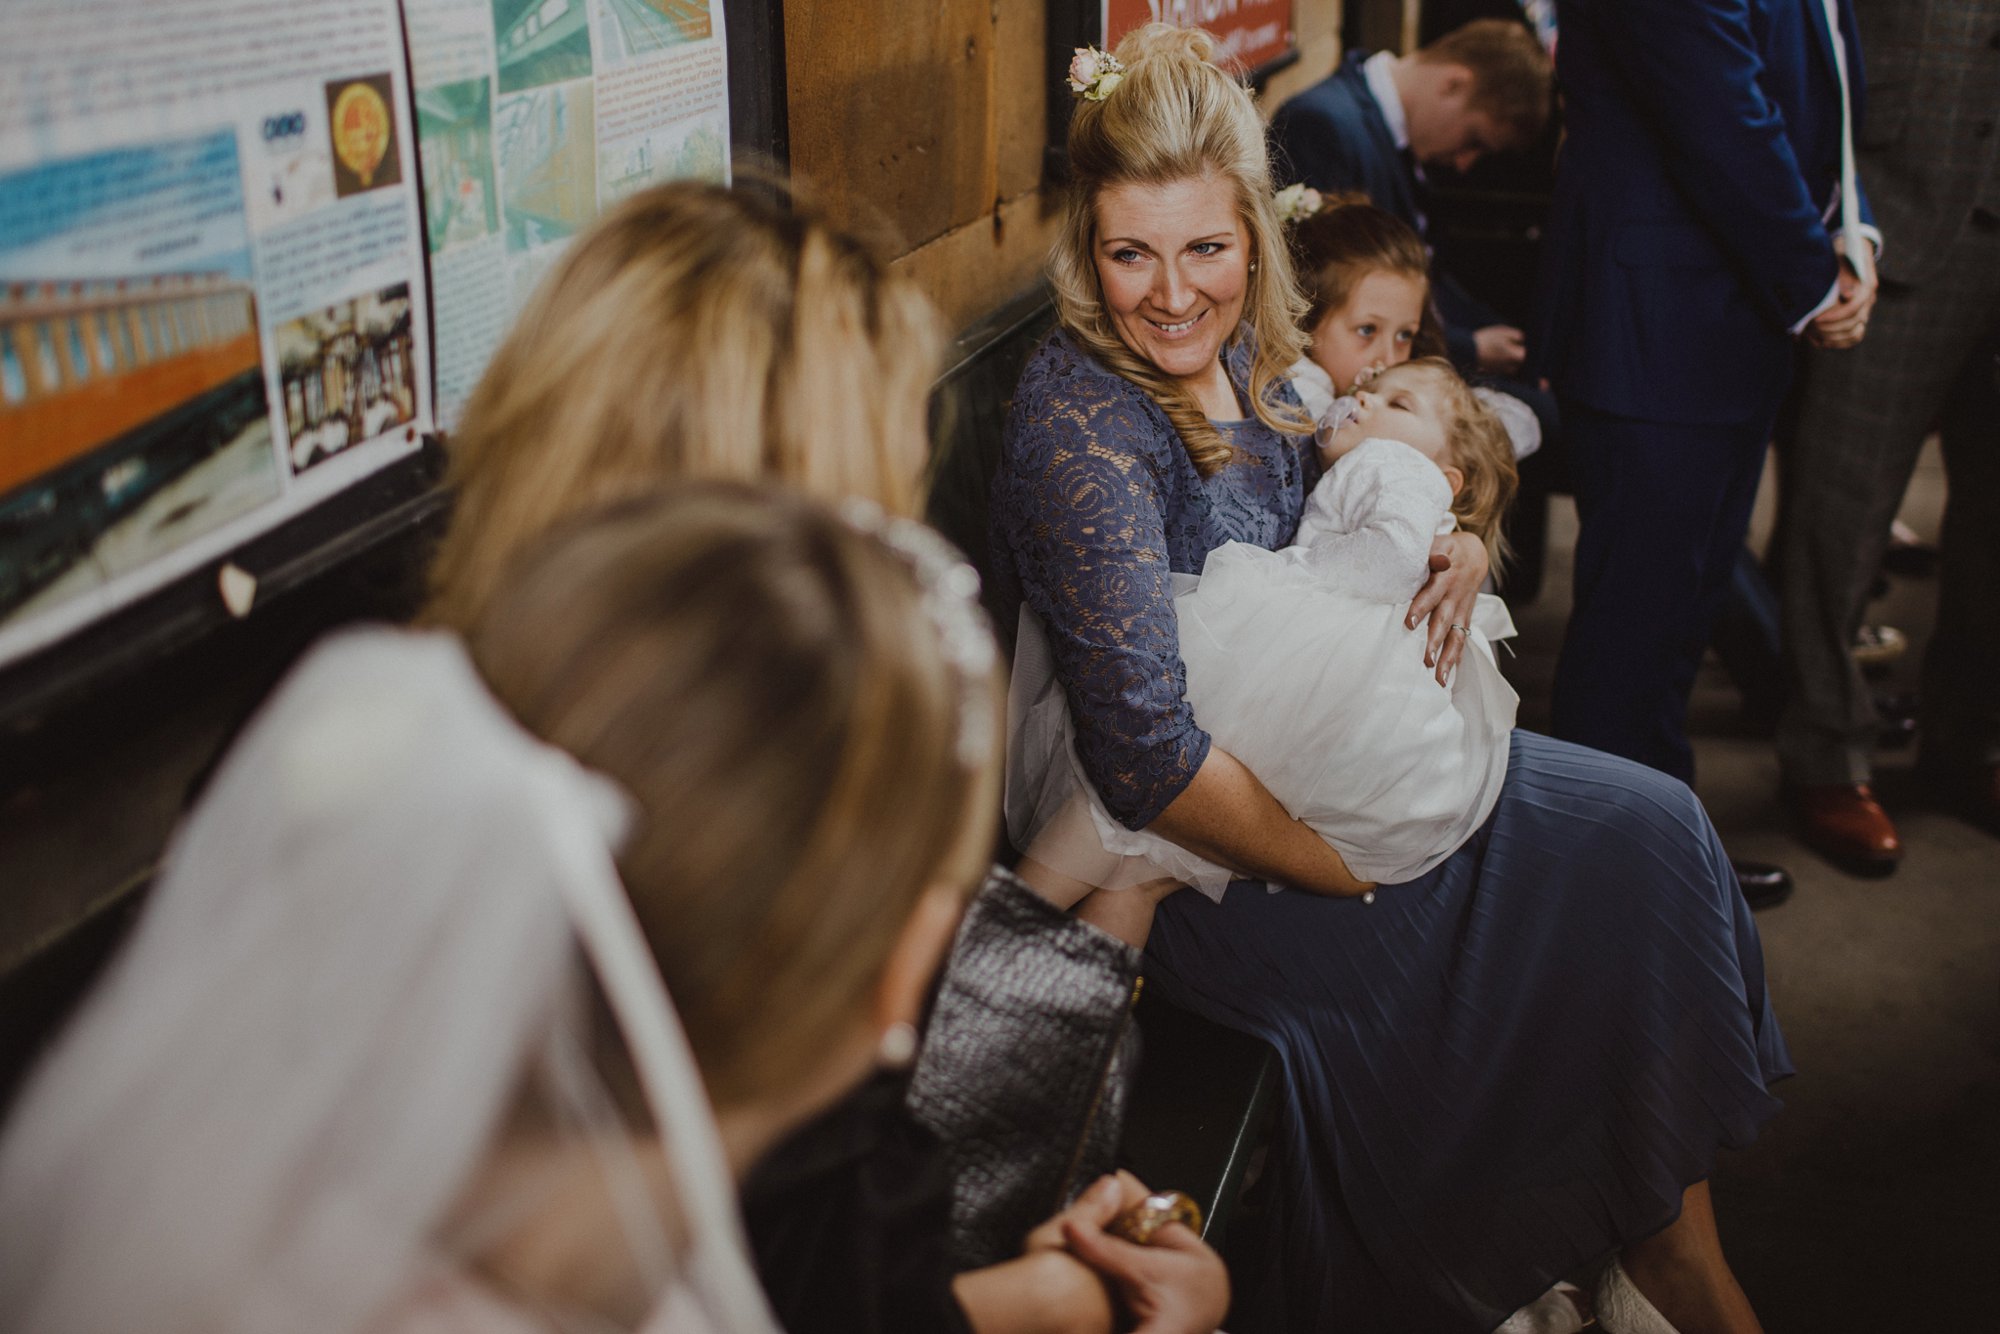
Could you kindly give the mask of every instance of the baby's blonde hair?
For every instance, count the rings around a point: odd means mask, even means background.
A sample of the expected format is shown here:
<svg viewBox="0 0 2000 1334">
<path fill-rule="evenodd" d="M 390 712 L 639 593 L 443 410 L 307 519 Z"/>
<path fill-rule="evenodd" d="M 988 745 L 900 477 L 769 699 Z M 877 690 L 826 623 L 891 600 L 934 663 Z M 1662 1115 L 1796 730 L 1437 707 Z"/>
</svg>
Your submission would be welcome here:
<svg viewBox="0 0 2000 1334">
<path fill-rule="evenodd" d="M 1426 373 L 1441 390 L 1448 462 L 1459 468 L 1465 480 L 1453 500 L 1452 511 L 1461 529 L 1481 539 L 1496 577 L 1510 549 L 1501 528 L 1518 486 L 1518 471 L 1510 438 L 1498 416 L 1481 401 L 1451 363 L 1442 357 L 1420 357 L 1385 371 L 1375 382 L 1376 386 L 1393 376 Z"/>
<path fill-rule="evenodd" d="M 1160 185 L 1213 175 L 1227 182 L 1247 233 L 1251 263 L 1243 314 L 1257 345 L 1249 379 L 1250 409 L 1270 428 L 1292 434 L 1310 432 L 1311 423 L 1275 397 L 1305 348 L 1304 301 L 1295 284 L 1288 245 L 1275 208 L 1264 127 L 1246 88 L 1214 63 L 1218 47 L 1204 31 L 1155 23 L 1142 26 L 1120 42 L 1116 54 L 1127 68 L 1122 80 L 1103 101 L 1079 101 L 1069 128 L 1068 149 L 1072 177 L 1064 221 L 1047 266 L 1058 318 L 1086 353 L 1146 391 L 1163 409 L 1200 474 L 1210 475 L 1230 461 L 1232 450 L 1187 389 L 1121 340 L 1107 309 L 1094 258 L 1098 199 L 1107 188 L 1128 184 Z"/>
</svg>

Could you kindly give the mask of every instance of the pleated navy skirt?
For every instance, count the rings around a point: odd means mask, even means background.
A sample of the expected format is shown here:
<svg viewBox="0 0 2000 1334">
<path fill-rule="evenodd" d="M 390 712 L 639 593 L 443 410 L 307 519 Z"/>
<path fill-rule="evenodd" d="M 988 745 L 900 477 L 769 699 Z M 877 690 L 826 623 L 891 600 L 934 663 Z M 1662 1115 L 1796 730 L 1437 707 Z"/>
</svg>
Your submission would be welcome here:
<svg viewBox="0 0 2000 1334">
<path fill-rule="evenodd" d="M 1374 904 L 1236 884 L 1219 904 L 1186 892 L 1164 902 L 1148 945 L 1148 981 L 1177 1003 L 1266 1040 L 1280 1052 L 1288 1094 L 1277 1116 L 1253 1263 L 1232 1330 L 1488 1331 L 1559 1278 L 1674 1219 L 1685 1187 L 1711 1174 L 1719 1147 L 1744 1147 L 1779 1105 L 1767 1087 L 1794 1069 L 1768 1000 L 1759 936 L 1706 812 L 1684 783 L 1625 760 L 1517 730 L 1504 791 L 1490 819 L 1458 853 L 1417 881 L 1378 890 Z"/>
</svg>

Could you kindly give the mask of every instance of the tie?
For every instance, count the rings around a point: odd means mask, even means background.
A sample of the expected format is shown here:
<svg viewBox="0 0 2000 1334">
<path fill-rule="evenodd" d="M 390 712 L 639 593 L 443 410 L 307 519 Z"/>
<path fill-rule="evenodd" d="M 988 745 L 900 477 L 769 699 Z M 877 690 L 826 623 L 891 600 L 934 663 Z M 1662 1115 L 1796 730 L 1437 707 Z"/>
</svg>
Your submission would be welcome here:
<svg viewBox="0 0 2000 1334">
<path fill-rule="evenodd" d="M 1864 280 L 1870 276 L 1873 256 L 1871 247 L 1860 231 L 1859 200 L 1853 144 L 1852 101 L 1844 38 L 1839 19 L 1838 0 L 1822 0 L 1832 44 L 1835 68 L 1840 85 L 1841 103 L 1841 146 L 1840 221 L 1843 251 L 1855 270 Z"/>
<path fill-rule="evenodd" d="M 1406 176 L 1410 183 L 1412 205 L 1415 216 L 1415 229 L 1421 237 L 1427 237 L 1430 196 L 1429 184 L 1422 167 L 1409 148 L 1405 147 L 1398 151 Z"/>
</svg>

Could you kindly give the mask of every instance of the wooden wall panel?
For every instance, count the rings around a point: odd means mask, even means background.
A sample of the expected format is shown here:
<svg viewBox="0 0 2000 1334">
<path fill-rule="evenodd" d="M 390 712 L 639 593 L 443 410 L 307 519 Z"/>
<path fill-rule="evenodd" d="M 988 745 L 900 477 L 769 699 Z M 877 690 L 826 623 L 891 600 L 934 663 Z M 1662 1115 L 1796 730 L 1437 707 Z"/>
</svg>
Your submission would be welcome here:
<svg viewBox="0 0 2000 1334">
<path fill-rule="evenodd" d="M 1338 65 L 1342 56 L 1341 39 L 1342 7 L 1338 0 L 1294 0 L 1293 27 L 1301 58 L 1269 80 L 1259 106 L 1267 119 L 1284 100 L 1330 74 Z"/>
<path fill-rule="evenodd" d="M 996 54 L 993 132 L 997 140 L 999 198 L 1012 199 L 1040 187 L 1047 136 L 1046 53 L 1047 14 L 1045 6 L 1032 0 L 993 0 Z"/>
<path fill-rule="evenodd" d="M 887 224 L 907 248 L 917 246 L 991 211 L 998 190 L 992 128 L 995 62 L 993 6 L 1003 0 L 880 0 L 864 7 L 849 0 L 797 0 L 784 6 L 792 166 L 838 214 L 859 222 Z"/>
<path fill-rule="evenodd" d="M 912 277 L 941 309 L 949 329 L 962 330 L 1039 280 L 1056 228 L 1056 192 L 1033 191 L 1002 203 L 990 216 L 947 233 L 895 260 L 895 267 Z"/>
<path fill-rule="evenodd" d="M 784 6 L 792 166 L 839 215 L 864 226 L 883 225 L 900 243 L 897 265 L 929 291 L 953 328 L 965 328 L 1039 279 L 1061 192 L 1042 181 L 1046 132 L 1046 9 L 1041 0 L 881 0 L 865 8 L 847 0 L 787 0 Z M 1340 0 L 1295 0 L 1294 25 L 1302 59 L 1273 78 L 1261 104 L 1267 117 L 1279 101 L 1331 72 L 1340 59 Z"/>
</svg>

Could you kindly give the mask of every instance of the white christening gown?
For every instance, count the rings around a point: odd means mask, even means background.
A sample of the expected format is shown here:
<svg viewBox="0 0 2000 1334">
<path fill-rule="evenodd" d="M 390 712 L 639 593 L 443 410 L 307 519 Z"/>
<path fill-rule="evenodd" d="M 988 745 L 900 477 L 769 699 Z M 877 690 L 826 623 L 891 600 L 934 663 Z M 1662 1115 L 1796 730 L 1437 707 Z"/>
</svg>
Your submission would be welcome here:
<svg viewBox="0 0 2000 1334">
<path fill-rule="evenodd" d="M 1404 627 L 1408 606 L 1427 576 L 1431 541 L 1453 527 L 1450 486 L 1433 462 L 1401 442 L 1371 437 L 1339 460 L 1310 496 L 1294 545 L 1276 551 L 1232 542 L 1210 553 L 1200 579 L 1177 574 L 1175 602 L 1190 705 L 1215 744 L 1244 763 L 1288 810 L 1327 839 L 1357 877 L 1389 885 L 1413 879 L 1441 862 L 1473 833 L 1493 809 L 1503 778 L 1518 699 L 1497 668 L 1490 641 L 1515 633 L 1503 602 L 1482 593 L 1473 616 L 1469 644 L 1448 689 L 1424 665 L 1425 630 Z M 1168 876 L 1218 899 L 1235 874 L 1151 833 L 1124 829 L 1106 810 L 1076 762 L 1069 714 L 1040 624 L 1024 608 L 1010 694 L 1007 817 L 1015 845 L 1062 874 L 1114 890 Z"/>
</svg>

